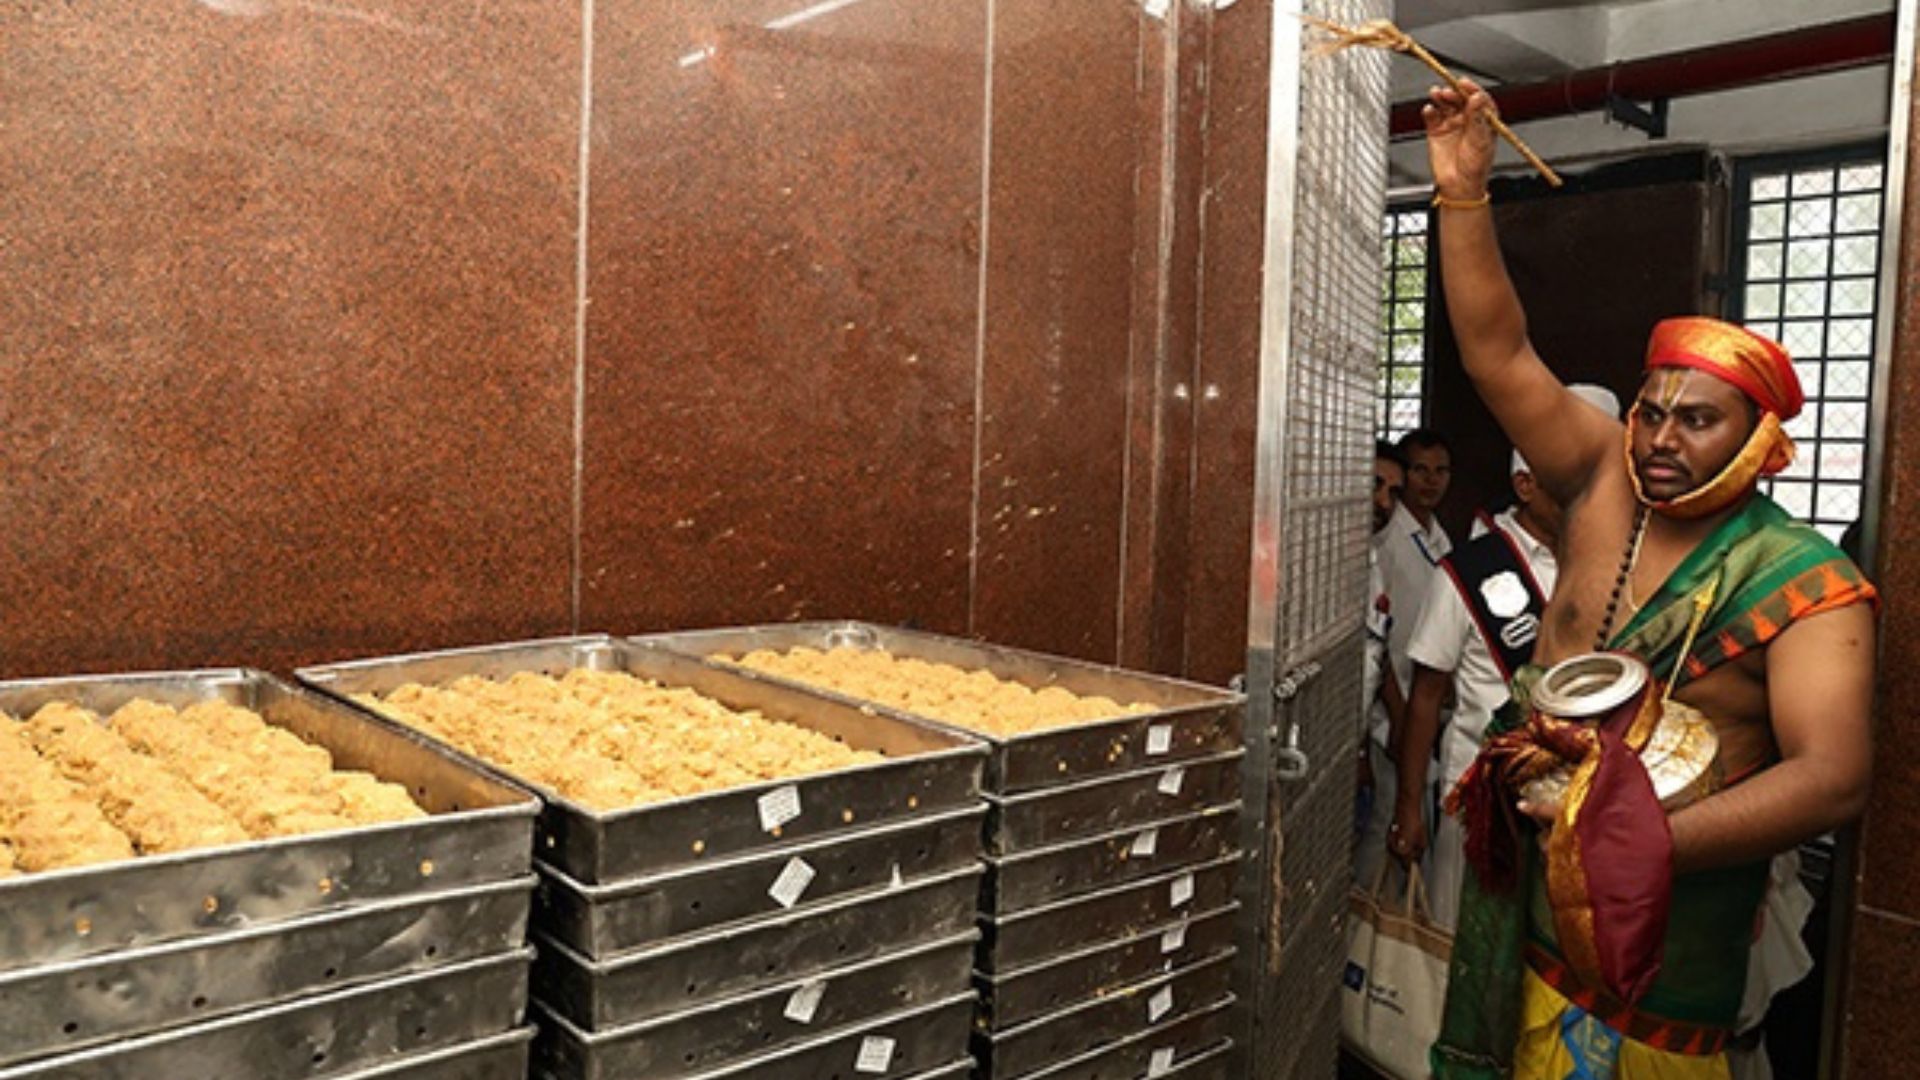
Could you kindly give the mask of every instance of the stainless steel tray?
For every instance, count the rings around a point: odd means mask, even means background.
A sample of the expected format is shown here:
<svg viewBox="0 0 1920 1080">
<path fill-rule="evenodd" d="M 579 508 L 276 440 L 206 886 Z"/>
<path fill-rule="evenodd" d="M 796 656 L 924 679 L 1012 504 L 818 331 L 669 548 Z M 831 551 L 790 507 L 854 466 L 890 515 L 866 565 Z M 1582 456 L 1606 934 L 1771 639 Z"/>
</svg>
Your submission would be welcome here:
<svg viewBox="0 0 1920 1080">
<path fill-rule="evenodd" d="M 1106 833 L 1130 826 L 1241 800 L 1240 763 L 1245 751 L 1235 750 L 1168 766 L 1157 766 L 1007 797 L 988 796 L 987 844 L 991 854 L 1006 855 Z"/>
<path fill-rule="evenodd" d="M 0 974 L 0 1066 L 283 1002 L 322 989 L 352 985 L 519 948 L 524 944 L 533 877 L 508 882 L 365 904 L 217 936 L 201 937 Z"/>
<path fill-rule="evenodd" d="M 988 1032 L 1001 1031 L 1100 994 L 1110 989 L 1232 950 L 1235 944 L 1239 906 L 1236 902 L 1163 930 L 1150 931 L 1112 944 L 1102 944 L 1057 958 L 975 979 L 982 1001 L 977 1027 Z"/>
<path fill-rule="evenodd" d="M 1234 1044 L 1228 1035 L 1237 1000 L 1230 996 L 1222 1002 L 1033 1073 L 1022 1080 L 1110 1080 L 1148 1076 L 1171 1077 L 1181 1080 L 1227 1080 Z M 1155 1066 L 1170 1069 L 1163 1073 L 1153 1073 Z"/>
<path fill-rule="evenodd" d="M 976 1036 L 974 1044 L 978 1080 L 1012 1080 L 1145 1030 L 1231 998 L 1232 955 L 1228 953 L 1112 990 L 1100 996 L 996 1034 Z"/>
<path fill-rule="evenodd" d="M 557 675 L 573 668 L 621 670 L 668 685 L 689 688 L 735 709 L 752 710 L 825 733 L 856 748 L 887 754 L 887 762 L 709 793 L 600 814 L 522 779 L 544 797 L 537 850 L 541 858 L 582 883 L 603 884 L 689 864 L 698 864 L 848 829 L 976 802 L 986 750 L 978 741 L 908 718 L 882 715 L 734 673 L 661 650 L 636 648 L 599 635 L 487 646 L 301 668 L 298 678 L 343 700 L 355 693 L 383 693 L 409 682 L 436 685 L 464 675 L 500 677 L 525 670 Z M 760 800 L 790 788 L 797 794 L 799 814 L 770 831 L 761 827 Z M 451 750 L 473 766 L 498 772 L 497 767 Z"/>
<path fill-rule="evenodd" d="M 522 1080 L 528 1073 L 529 1047 L 535 1033 L 530 1025 L 515 1030 L 442 1049 L 398 1059 L 390 1063 L 335 1078 L 339 1080 Z"/>
<path fill-rule="evenodd" d="M 299 1080 L 372 1067 L 398 1056 L 464 1043 L 518 1026 L 525 1008 L 529 950 L 524 950 L 298 1000 L 217 1020 L 0 1070 L 0 1080 L 141 1080 L 188 1078 L 199 1080 Z"/>
<path fill-rule="evenodd" d="M 1022 911 L 1005 918 L 981 917 L 985 940 L 980 955 L 981 969 L 989 975 L 1071 952 L 1099 943 L 1118 941 L 1151 930 L 1162 930 L 1185 921 L 1194 912 L 1212 911 L 1231 902 L 1241 855 L 1237 853 L 1194 867 L 1176 870 L 1099 892 Z"/>
<path fill-rule="evenodd" d="M 394 898 L 521 877 L 531 869 L 531 835 L 538 802 L 524 791 L 490 778 L 416 737 L 368 721 L 364 713 L 249 668 L 0 682 L 0 710 L 21 717 L 52 701 L 67 701 L 105 714 L 138 697 L 178 706 L 219 699 L 251 709 L 271 722 L 329 750 L 339 767 L 366 771 L 406 786 L 432 816 L 422 819 L 31 874 L 0 880 L 0 970 L 106 953 L 110 950 L 238 929 L 365 901 Z"/>
<path fill-rule="evenodd" d="M 600 960 L 588 959 L 535 931 L 539 952 L 534 979 L 543 1005 L 578 1026 L 594 1032 L 684 1011 L 694 1006 L 967 931 L 974 923 L 981 868 L 975 866 L 880 893 L 851 897 L 816 909 L 766 919 Z"/>
<path fill-rule="evenodd" d="M 1119 702 L 1154 705 L 1155 712 L 1004 738 L 953 727 L 988 743 L 992 750 L 986 777 L 987 791 L 1011 793 L 1053 785 L 1066 779 L 1207 755 L 1242 746 L 1243 696 L 1224 689 L 1060 657 L 860 622 L 815 622 L 650 635 L 631 640 L 703 659 L 717 653 L 741 654 L 758 649 L 784 650 L 799 646 L 821 649 L 841 646 L 884 649 L 896 655 L 986 671 L 1037 689 L 1057 686 L 1081 695 L 1103 695 Z M 812 691 L 844 701 L 857 701 L 825 690 Z"/>
<path fill-rule="evenodd" d="M 534 1057 L 551 1074 L 587 1080 L 668 1080 L 742 1061 L 869 1022 L 879 1014 L 944 1001 L 967 985 L 977 933 L 971 932 L 939 941 L 657 1019 L 598 1033 L 585 1032 L 535 1001 L 536 1018 L 542 1034 Z"/>
<path fill-rule="evenodd" d="M 982 895 L 982 913 L 1002 917 L 1025 909 L 1216 858 L 1233 849 L 1238 839 L 1238 802 L 1194 814 L 1131 825 L 1119 832 L 985 860 L 988 868 Z"/>
<path fill-rule="evenodd" d="M 612 885 L 594 886 L 574 881 L 559 870 L 542 865 L 537 923 L 544 932 L 580 953 L 595 958 L 782 912 L 772 892 L 794 859 L 814 872 L 793 910 L 810 910 L 825 902 L 973 866 L 980 852 L 980 830 L 985 807 L 976 805 L 698 866 L 681 868 Z"/>
<path fill-rule="evenodd" d="M 851 1077 L 908 1077 L 931 1070 L 943 1072 L 964 1053 L 973 1004 L 972 994 L 962 994 L 929 1005 L 890 1014 L 849 1032 L 828 1036 L 782 1051 L 695 1075 L 689 1080 L 833 1080 Z M 868 1068 L 859 1067 L 862 1057 L 871 1054 L 874 1060 Z M 884 1068 L 879 1066 L 882 1048 L 886 1050 Z"/>
</svg>

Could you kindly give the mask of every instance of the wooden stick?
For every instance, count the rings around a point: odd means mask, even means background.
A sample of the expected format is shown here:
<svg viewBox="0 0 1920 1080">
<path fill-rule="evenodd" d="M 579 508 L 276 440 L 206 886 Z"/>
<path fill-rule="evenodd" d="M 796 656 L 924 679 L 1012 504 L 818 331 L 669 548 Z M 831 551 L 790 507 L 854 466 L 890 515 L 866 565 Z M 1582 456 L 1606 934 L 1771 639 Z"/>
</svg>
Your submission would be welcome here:
<svg viewBox="0 0 1920 1080">
<path fill-rule="evenodd" d="M 1419 60 L 1464 97 L 1467 93 L 1458 78 L 1424 47 L 1390 21 L 1382 19 L 1370 20 L 1356 28 L 1349 28 L 1322 18 L 1302 14 L 1303 21 L 1333 36 L 1334 40 L 1321 46 L 1322 52 L 1329 53 L 1353 46 L 1374 47 L 1407 54 Z M 1563 185 L 1563 179 L 1523 141 L 1512 130 L 1495 112 L 1488 117 L 1490 124 L 1551 186 L 1557 188 Z"/>
</svg>

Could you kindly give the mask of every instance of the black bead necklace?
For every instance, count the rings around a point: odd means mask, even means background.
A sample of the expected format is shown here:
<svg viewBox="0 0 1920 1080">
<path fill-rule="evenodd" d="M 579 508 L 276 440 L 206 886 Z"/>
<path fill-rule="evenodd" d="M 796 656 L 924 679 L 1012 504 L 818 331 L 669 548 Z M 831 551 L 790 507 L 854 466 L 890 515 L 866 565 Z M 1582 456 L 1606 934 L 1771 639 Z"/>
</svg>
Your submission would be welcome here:
<svg viewBox="0 0 1920 1080">
<path fill-rule="evenodd" d="M 1605 651 L 1612 634 L 1613 624 L 1621 597 L 1628 584 L 1638 559 L 1643 538 L 1650 516 L 1649 508 L 1642 502 L 1637 507 L 1633 526 L 1594 644 L 1593 651 L 1598 652 Z"/>
</svg>

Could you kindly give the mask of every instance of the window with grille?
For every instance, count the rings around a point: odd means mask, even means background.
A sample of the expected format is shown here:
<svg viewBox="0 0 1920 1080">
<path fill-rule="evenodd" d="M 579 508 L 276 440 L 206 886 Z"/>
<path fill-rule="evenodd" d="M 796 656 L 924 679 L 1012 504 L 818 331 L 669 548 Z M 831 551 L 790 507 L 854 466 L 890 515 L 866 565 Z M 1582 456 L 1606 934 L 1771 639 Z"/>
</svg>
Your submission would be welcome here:
<svg viewBox="0 0 1920 1080">
<path fill-rule="evenodd" d="M 1790 513 L 1836 538 L 1861 515 L 1867 447 L 1885 171 L 1882 145 L 1816 154 L 1745 159 L 1736 166 L 1734 223 L 1737 317 L 1757 332 L 1780 341 L 1792 355 L 1808 401 L 1803 413 L 1785 426 L 1800 448 L 1795 464 L 1768 483 L 1769 493 Z"/>
<path fill-rule="evenodd" d="M 1376 429 L 1379 436 L 1390 441 L 1421 425 L 1425 367 L 1427 352 L 1426 321 L 1428 289 L 1428 210 L 1424 207 L 1390 207 L 1382 220 L 1385 270 L 1383 330 Z"/>
</svg>

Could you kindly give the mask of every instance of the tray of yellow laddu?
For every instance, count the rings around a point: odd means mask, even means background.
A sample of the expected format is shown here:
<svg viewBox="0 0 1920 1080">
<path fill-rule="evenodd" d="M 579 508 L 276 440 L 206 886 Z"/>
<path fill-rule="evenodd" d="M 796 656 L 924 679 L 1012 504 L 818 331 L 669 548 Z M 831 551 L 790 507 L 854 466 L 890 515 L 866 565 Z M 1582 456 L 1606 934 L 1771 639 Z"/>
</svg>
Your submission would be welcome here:
<svg viewBox="0 0 1920 1080">
<path fill-rule="evenodd" d="M 632 639 L 638 644 L 697 657 L 722 668 L 822 694 L 885 715 L 919 718 L 985 741 L 991 749 L 985 780 L 989 793 L 1009 794 L 1046 788 L 1097 775 L 1163 766 L 1241 748 L 1244 697 L 1220 688 L 1029 651 L 859 622 L 814 622 L 650 635 Z"/>
<path fill-rule="evenodd" d="M 301 669 L 301 680 L 539 792 L 544 803 L 535 844 L 538 859 L 579 886 L 607 885 L 693 866 L 713 866 L 750 854 L 977 805 L 985 748 L 977 741 L 911 718 L 883 715 L 656 649 L 639 648 L 601 634 L 355 661 Z M 768 882 L 768 911 L 778 911 L 803 898 L 812 878 L 800 871 Z"/>
</svg>

